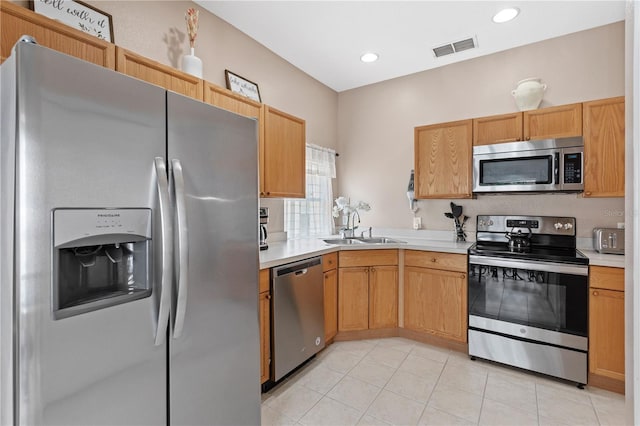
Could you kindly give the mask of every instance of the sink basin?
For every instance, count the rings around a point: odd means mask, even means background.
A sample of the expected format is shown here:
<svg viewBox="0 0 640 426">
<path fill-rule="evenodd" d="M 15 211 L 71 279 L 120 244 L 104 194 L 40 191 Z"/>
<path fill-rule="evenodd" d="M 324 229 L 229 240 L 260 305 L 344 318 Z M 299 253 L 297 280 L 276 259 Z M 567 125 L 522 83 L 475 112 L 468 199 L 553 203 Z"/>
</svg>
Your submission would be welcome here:
<svg viewBox="0 0 640 426">
<path fill-rule="evenodd" d="M 407 243 L 404 241 L 396 240 L 391 238 L 385 237 L 379 237 L 365 238 L 359 237 L 361 238 L 348 238 L 340 239 L 342 238 L 330 239 L 324 239 L 323 241 L 328 244 L 342 245 L 365 244 L 392 244 Z"/>
<path fill-rule="evenodd" d="M 359 244 L 363 244 L 363 242 L 358 239 L 354 238 L 338 238 L 334 239 L 324 239 L 323 241 L 328 244 L 343 245 Z"/>
<path fill-rule="evenodd" d="M 364 243 L 369 244 L 390 244 L 407 243 L 404 241 L 396 240 L 391 238 L 385 237 L 374 237 L 370 238 L 357 238 Z"/>
</svg>

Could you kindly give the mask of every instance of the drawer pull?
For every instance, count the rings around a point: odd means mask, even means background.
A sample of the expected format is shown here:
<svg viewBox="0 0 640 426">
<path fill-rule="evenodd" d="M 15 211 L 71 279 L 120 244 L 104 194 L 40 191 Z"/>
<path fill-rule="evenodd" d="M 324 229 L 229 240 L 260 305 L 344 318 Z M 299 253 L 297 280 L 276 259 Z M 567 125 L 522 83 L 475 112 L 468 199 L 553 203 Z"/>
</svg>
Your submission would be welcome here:
<svg viewBox="0 0 640 426">
<path fill-rule="evenodd" d="M 598 291 L 594 291 L 592 292 L 593 296 L 599 296 L 599 292 Z"/>
<path fill-rule="evenodd" d="M 435 263 L 437 260 L 436 258 L 431 258 L 431 262 Z"/>
</svg>

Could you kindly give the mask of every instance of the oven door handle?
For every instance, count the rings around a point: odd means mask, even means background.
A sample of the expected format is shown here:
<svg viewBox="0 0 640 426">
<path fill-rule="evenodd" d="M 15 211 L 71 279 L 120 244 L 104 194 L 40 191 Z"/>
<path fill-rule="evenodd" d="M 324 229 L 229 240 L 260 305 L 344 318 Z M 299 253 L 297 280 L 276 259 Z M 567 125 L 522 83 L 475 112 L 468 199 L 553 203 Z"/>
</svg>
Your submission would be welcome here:
<svg viewBox="0 0 640 426">
<path fill-rule="evenodd" d="M 572 275 L 588 276 L 588 265 L 572 265 L 555 263 L 539 262 L 526 261 L 473 255 L 469 255 L 469 265 L 479 265 L 521 269 L 556 273 Z"/>
</svg>

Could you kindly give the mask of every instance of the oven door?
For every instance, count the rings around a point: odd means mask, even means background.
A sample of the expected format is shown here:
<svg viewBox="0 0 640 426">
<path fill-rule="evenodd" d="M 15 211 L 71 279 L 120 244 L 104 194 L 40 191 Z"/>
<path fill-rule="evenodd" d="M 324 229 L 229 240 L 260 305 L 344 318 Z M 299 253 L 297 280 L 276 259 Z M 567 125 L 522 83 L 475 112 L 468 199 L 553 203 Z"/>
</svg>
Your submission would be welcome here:
<svg viewBox="0 0 640 426">
<path fill-rule="evenodd" d="M 553 149 L 479 154 L 475 152 L 473 157 L 474 167 L 473 173 L 474 177 L 473 192 L 525 192 L 552 191 L 561 189 L 559 171 L 560 151 Z"/>
<path fill-rule="evenodd" d="M 588 347 L 588 266 L 531 261 L 473 255 L 469 257 L 468 292 L 469 328 L 473 328 L 543 343 L 585 351 Z"/>
</svg>

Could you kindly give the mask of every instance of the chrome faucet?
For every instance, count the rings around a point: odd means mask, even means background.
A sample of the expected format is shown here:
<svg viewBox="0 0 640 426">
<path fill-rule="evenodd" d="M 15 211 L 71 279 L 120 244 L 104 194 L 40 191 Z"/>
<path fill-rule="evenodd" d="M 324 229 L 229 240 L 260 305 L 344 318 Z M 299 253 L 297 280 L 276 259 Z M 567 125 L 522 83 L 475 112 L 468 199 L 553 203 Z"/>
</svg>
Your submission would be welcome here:
<svg viewBox="0 0 640 426">
<path fill-rule="evenodd" d="M 369 226 L 368 231 L 369 237 L 367 238 L 372 238 L 372 227 L 370 227 Z M 364 238 L 365 234 L 367 231 L 367 230 L 363 230 L 361 233 L 361 238 Z"/>
</svg>

